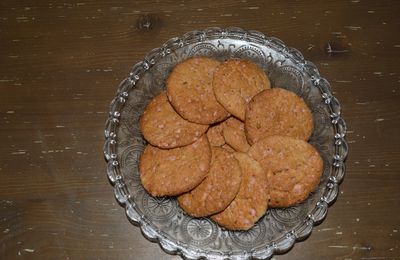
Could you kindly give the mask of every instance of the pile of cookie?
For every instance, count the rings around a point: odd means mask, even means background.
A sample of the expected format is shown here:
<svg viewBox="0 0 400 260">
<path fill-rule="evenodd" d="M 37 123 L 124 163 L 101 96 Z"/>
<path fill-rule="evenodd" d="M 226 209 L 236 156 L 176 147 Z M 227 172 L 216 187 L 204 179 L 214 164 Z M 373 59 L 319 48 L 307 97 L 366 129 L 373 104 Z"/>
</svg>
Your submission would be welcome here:
<svg viewBox="0 0 400 260">
<path fill-rule="evenodd" d="M 223 62 L 204 57 L 194 57 L 184 61 L 175 67 L 166 82 L 167 89 L 154 98 L 147 106 L 140 120 L 141 131 L 148 143 L 140 159 L 140 175 L 143 186 L 152 196 L 177 196 L 179 204 L 187 214 L 196 217 L 209 217 L 222 226 L 232 230 L 248 230 L 264 215 L 268 207 L 288 207 L 304 201 L 318 186 L 323 169 L 323 162 L 317 150 L 307 142 L 313 131 L 313 118 L 310 110 L 304 100 L 292 92 L 278 87 L 271 88 L 270 82 L 264 71 L 251 61 L 234 59 Z"/>
</svg>

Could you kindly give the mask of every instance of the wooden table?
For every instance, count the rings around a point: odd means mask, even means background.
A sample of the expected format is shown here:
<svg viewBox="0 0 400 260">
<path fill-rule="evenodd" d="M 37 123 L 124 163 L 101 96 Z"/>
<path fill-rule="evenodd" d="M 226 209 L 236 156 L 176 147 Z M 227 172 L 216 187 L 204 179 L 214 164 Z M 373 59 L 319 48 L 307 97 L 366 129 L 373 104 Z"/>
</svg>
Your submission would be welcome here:
<svg viewBox="0 0 400 260">
<path fill-rule="evenodd" d="M 306 241 L 299 243 L 288 253 L 273 259 L 400 259 L 400 41 L 400 3 L 396 1 L 368 1 L 360 0 L 338 1 L 114 1 L 17 1 L 5 0 L 0 2 L 0 132 L 1 142 L 0 177 L 0 259 L 181 259 L 163 252 L 158 245 L 147 241 L 136 227 L 129 223 L 122 208 L 115 201 L 111 187 L 106 178 L 104 160 L 102 155 L 103 129 L 109 105 L 118 84 L 127 74 L 131 66 L 143 58 L 146 53 L 170 38 L 192 30 L 215 26 L 237 26 L 248 29 L 254 29 L 281 39 L 290 46 L 294 46 L 318 66 L 323 76 L 330 80 L 335 94 L 341 102 L 349 130 L 347 138 L 350 148 L 347 164 L 347 176 L 341 186 L 340 196 L 323 223 L 315 228 L 312 234 Z"/>
</svg>

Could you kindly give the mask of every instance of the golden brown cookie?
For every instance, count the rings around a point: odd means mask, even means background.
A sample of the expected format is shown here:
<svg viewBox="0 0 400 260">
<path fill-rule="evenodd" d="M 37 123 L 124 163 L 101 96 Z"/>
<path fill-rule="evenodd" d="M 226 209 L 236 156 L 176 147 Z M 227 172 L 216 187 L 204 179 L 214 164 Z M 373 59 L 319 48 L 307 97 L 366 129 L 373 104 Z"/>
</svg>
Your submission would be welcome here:
<svg viewBox="0 0 400 260">
<path fill-rule="evenodd" d="M 226 120 L 223 126 L 223 135 L 225 142 L 231 146 L 231 147 L 237 151 L 242 152 L 247 152 L 250 147 L 250 146 L 247 141 L 244 129 L 244 123 L 237 119 L 233 117 L 230 117 L 230 118 Z"/>
<path fill-rule="evenodd" d="M 233 154 L 228 152 L 222 148 L 216 147 L 211 147 L 212 152 L 212 156 L 210 170 L 206 178 L 195 188 L 193 190 L 178 197 L 179 205 L 189 214 L 195 217 L 203 217 L 217 213 L 225 209 L 230 204 L 237 194 L 241 183 L 241 171 L 237 160 L 235 159 Z"/>
<path fill-rule="evenodd" d="M 224 122 L 221 122 L 209 127 L 209 128 L 207 131 L 207 137 L 209 141 L 211 146 L 219 146 L 219 147 L 225 144 L 225 140 L 223 136 L 223 123 L 227 121 L 222 121 Z"/>
<path fill-rule="evenodd" d="M 270 136 L 259 141 L 250 147 L 248 154 L 260 163 L 263 169 L 268 172 L 268 179 L 270 190 L 270 207 L 287 207 L 292 206 L 305 200 L 318 186 L 323 170 L 323 161 L 317 150 L 310 144 L 302 140 L 284 136 Z"/>
<path fill-rule="evenodd" d="M 194 143 L 187 146 L 171 149 L 162 149 L 149 145 L 145 149 L 140 159 L 140 178 L 145 189 L 153 196 L 175 196 L 189 191 L 201 183 L 209 171 L 211 158 L 211 152 L 209 142 L 204 134 L 199 140 Z"/>
<path fill-rule="evenodd" d="M 225 144 L 220 147 L 231 153 L 237 152 L 234 150 L 236 149 L 234 149 L 229 145 L 225 143 Z"/>
<path fill-rule="evenodd" d="M 211 217 L 215 222 L 231 230 L 248 230 L 263 216 L 266 211 L 268 206 L 269 194 L 267 175 L 258 162 L 245 153 L 235 153 L 234 156 L 238 160 L 242 175 L 242 180 L 238 194 L 228 207 L 221 212 Z"/>
<path fill-rule="evenodd" d="M 272 89 L 263 91 L 255 96 L 254 97 L 247 106 L 245 120 L 245 129 L 248 142 L 252 144 L 268 136 L 277 135 L 290 136 L 307 141 L 311 136 L 313 129 L 313 117 L 310 110 L 302 98 L 298 96 L 294 93 L 281 88 L 274 88 Z"/>
<path fill-rule="evenodd" d="M 254 63 L 247 60 L 243 60 L 231 59 L 218 66 L 214 74 L 213 85 L 215 96 L 218 101 L 228 112 L 244 121 L 245 117 L 246 106 L 253 96 L 266 89 L 270 89 L 270 82 L 265 72 Z"/>
<path fill-rule="evenodd" d="M 154 146 L 162 148 L 172 148 L 184 146 L 192 143 L 199 139 L 207 130 L 208 126 L 194 123 L 187 121 L 177 114 L 168 101 L 167 97 L 165 92 L 162 92 L 149 103 L 140 119 L 140 125 L 143 135 L 148 142 Z"/>
<path fill-rule="evenodd" d="M 175 110 L 184 118 L 192 122 L 203 124 L 212 124 L 223 120 L 229 116 L 229 113 L 219 104 L 215 98 L 212 86 L 213 75 L 215 69 L 221 62 L 205 57 L 195 57 L 186 60 L 175 67 L 167 80 L 167 90 L 168 98 Z"/>
</svg>

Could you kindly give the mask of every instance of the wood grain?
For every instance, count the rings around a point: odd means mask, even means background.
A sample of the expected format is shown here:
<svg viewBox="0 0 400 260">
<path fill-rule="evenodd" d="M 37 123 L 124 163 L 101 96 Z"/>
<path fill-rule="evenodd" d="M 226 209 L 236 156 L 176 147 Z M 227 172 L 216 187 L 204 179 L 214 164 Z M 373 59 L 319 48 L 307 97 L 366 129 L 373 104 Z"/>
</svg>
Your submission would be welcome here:
<svg viewBox="0 0 400 260">
<path fill-rule="evenodd" d="M 129 223 L 122 208 L 116 202 L 105 174 L 105 164 L 102 156 L 103 130 L 109 104 L 119 83 L 126 75 L 132 65 L 142 59 L 146 53 L 170 38 L 192 30 L 215 26 L 235 26 L 256 30 L 282 39 L 285 43 L 298 49 L 319 67 L 321 74 L 331 82 L 335 94 L 342 103 L 344 117 L 348 123 L 350 152 L 347 162 L 347 174 L 338 199 L 322 224 L 316 227 L 309 238 L 298 244 L 287 254 L 273 257 L 279 259 L 400 259 L 400 97 L 400 39 L 398 31 L 400 24 L 400 3 L 396 1 L 373 1 L 369 0 L 329 1 L 120 1 L 16 1 L 0 1 L 0 136 L 2 143 L 0 147 L 0 259 L 181 259 L 163 252 L 158 245 L 147 241 L 136 227 Z"/>
</svg>

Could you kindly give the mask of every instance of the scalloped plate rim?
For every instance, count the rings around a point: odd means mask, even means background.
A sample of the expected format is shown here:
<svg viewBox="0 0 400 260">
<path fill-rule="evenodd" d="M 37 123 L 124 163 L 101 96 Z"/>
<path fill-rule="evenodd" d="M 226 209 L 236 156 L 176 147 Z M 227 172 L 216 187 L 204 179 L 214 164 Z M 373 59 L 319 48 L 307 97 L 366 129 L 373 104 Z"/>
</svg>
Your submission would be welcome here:
<svg viewBox="0 0 400 260">
<path fill-rule="evenodd" d="M 225 32 L 224 37 L 229 38 L 229 30 L 232 28 L 246 34 L 249 34 L 253 37 L 258 38 L 262 41 L 266 41 L 269 39 L 283 45 L 285 47 L 281 51 L 290 58 L 305 65 L 309 64 L 317 71 L 309 73 L 312 77 L 316 76 L 316 80 L 324 79 L 329 83 L 325 78 L 320 77 L 319 71 L 317 67 L 313 62 L 307 61 L 299 50 L 289 47 L 281 40 L 275 37 L 269 37 L 259 31 L 253 30 L 244 30 L 238 27 L 229 27 L 225 28 L 215 27 L 209 27 L 202 30 L 196 30 L 188 32 L 179 37 L 173 37 L 164 42 L 161 46 L 165 46 L 173 40 L 180 39 L 200 33 L 205 33 L 218 30 L 217 34 L 221 35 Z M 163 243 L 164 239 L 158 234 L 153 238 L 148 237 L 145 233 L 144 229 L 146 225 L 142 224 L 142 215 L 137 221 L 131 218 L 128 214 L 128 207 L 131 206 L 134 211 L 134 205 L 130 205 L 130 196 L 125 197 L 123 202 L 117 198 L 118 189 L 122 189 L 118 185 L 123 178 L 118 178 L 114 181 L 109 180 L 110 184 L 113 186 L 114 196 L 118 203 L 123 206 L 127 217 L 133 225 L 140 227 L 141 233 L 148 241 L 156 243 L 162 248 L 165 253 L 179 255 L 184 258 L 193 259 L 201 259 L 208 253 L 204 252 L 196 255 L 187 255 L 183 252 L 185 251 L 181 246 L 176 247 L 172 250 L 165 249 Z M 295 238 L 290 240 L 290 244 L 282 252 L 275 243 L 272 244 L 268 254 L 262 256 L 258 259 L 269 259 L 275 254 L 284 254 L 291 250 L 297 241 L 303 241 L 311 235 L 313 227 L 322 223 L 328 214 L 328 208 L 335 203 L 339 193 L 336 193 L 334 198 L 330 198 L 330 203 L 326 203 L 322 206 L 326 208 L 326 212 L 322 218 L 315 220 L 310 216 L 308 216 L 308 221 L 311 221 L 312 228 L 300 237 L 295 236 Z M 333 181 L 333 186 L 339 187 L 343 180 L 346 172 L 345 161 L 348 155 L 348 144 L 345 139 L 346 131 L 346 123 L 339 113 L 339 117 L 344 125 L 344 132 L 341 137 L 341 142 L 347 149 L 344 157 L 341 158 L 341 162 L 344 168 L 344 172 L 341 179 Z M 130 80 L 130 77 L 126 77 L 119 83 L 116 94 L 112 101 L 116 100 L 119 96 L 120 88 L 125 84 L 124 81 Z M 146 54 L 144 59 L 131 66 L 130 75 L 133 69 L 143 65 L 147 60 L 148 54 Z M 220 255 L 214 254 L 211 259 L 225 259 L 226 257 L 239 256 L 235 254 Z M 104 146 L 103 151 L 103 155 L 107 163 L 112 160 Z M 105 144 L 110 140 L 110 134 L 109 129 L 105 129 Z M 106 120 L 107 124 L 114 118 L 112 114 L 112 103 L 110 106 L 110 113 Z M 296 53 L 300 54 L 302 59 L 300 61 L 291 54 L 292 49 Z M 292 232 L 292 230 L 276 240 L 278 241 L 284 240 L 286 235 Z M 249 259 L 254 256 L 254 252 L 250 251 L 248 253 Z M 152 49 L 149 53 L 154 53 L 155 49 L 160 51 L 161 47 Z M 329 88 L 329 95 L 334 98 Z M 341 112 L 340 104 L 338 101 L 339 107 L 339 112 Z M 326 202 L 325 198 L 321 198 L 322 201 Z M 336 130 L 335 124 L 331 123 L 334 125 L 334 129 Z M 301 223 L 306 223 L 307 219 Z M 338 148 L 336 144 L 334 148 Z M 268 245 L 265 249 L 269 249 Z"/>
</svg>

